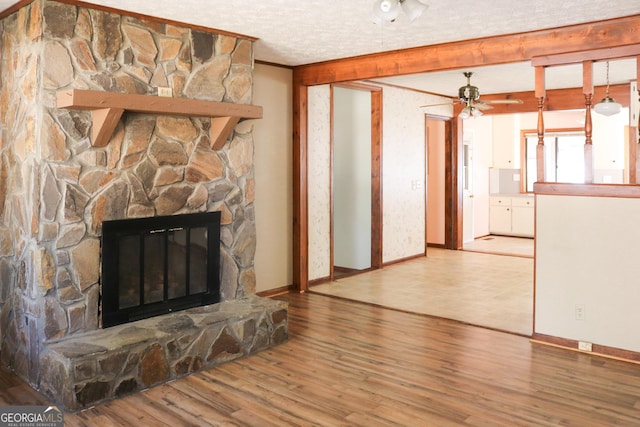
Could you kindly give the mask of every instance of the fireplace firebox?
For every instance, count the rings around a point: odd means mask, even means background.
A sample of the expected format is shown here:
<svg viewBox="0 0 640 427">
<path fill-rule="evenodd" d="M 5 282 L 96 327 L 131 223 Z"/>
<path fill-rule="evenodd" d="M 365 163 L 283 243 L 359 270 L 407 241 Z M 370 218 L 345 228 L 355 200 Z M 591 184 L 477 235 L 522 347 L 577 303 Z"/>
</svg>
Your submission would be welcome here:
<svg viewBox="0 0 640 427">
<path fill-rule="evenodd" d="M 220 299 L 220 212 L 201 213 L 107 221 L 103 222 L 101 283 L 102 289 L 102 318 L 103 328 L 207 304 L 217 303 Z"/>
</svg>

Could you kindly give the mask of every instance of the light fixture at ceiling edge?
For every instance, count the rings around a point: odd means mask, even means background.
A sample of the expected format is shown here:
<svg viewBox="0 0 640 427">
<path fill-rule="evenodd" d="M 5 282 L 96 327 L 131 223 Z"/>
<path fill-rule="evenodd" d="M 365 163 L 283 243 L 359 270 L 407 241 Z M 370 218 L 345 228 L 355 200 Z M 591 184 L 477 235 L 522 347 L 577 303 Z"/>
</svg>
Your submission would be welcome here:
<svg viewBox="0 0 640 427">
<path fill-rule="evenodd" d="M 605 97 L 599 103 L 594 106 L 594 111 L 605 116 L 609 116 L 617 114 L 621 111 L 622 106 L 609 96 L 609 63 L 607 60 L 606 67 L 606 93 Z"/>
<path fill-rule="evenodd" d="M 401 8 L 410 21 L 408 22 L 412 22 L 420 16 L 428 6 L 422 3 L 418 0 L 375 0 L 373 8 L 373 19 L 375 23 L 381 24 L 394 22 L 397 18 Z"/>
</svg>

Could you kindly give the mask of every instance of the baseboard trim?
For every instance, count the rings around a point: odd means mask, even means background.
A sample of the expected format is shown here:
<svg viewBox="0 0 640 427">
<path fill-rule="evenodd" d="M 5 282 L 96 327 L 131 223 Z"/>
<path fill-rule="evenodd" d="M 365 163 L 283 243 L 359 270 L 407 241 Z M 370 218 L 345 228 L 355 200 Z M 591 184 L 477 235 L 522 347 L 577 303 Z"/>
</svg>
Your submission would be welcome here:
<svg viewBox="0 0 640 427">
<path fill-rule="evenodd" d="M 552 346 L 574 351 L 576 352 L 609 358 L 633 363 L 640 364 L 640 353 L 632 351 L 606 346 L 596 344 L 592 344 L 592 351 L 590 352 L 577 349 L 579 341 L 575 340 L 558 337 L 542 334 L 534 333 L 531 338 L 530 342 L 534 343 Z"/>
<path fill-rule="evenodd" d="M 318 279 L 309 280 L 309 287 L 325 283 L 332 281 L 331 280 L 330 276 L 324 276 L 326 277 L 316 278 Z"/>
<path fill-rule="evenodd" d="M 294 285 L 287 285 L 289 286 L 285 286 L 271 289 L 259 292 L 255 292 L 257 296 L 269 298 L 274 297 L 280 295 L 296 292 L 296 289 Z"/>
<path fill-rule="evenodd" d="M 385 267 L 396 264 L 420 258 L 424 258 L 426 255 L 426 253 L 423 253 L 399 259 L 383 263 L 383 267 Z"/>
<path fill-rule="evenodd" d="M 446 248 L 445 244 L 431 243 L 427 243 L 427 247 L 429 248 L 433 248 L 446 249 Z"/>
</svg>

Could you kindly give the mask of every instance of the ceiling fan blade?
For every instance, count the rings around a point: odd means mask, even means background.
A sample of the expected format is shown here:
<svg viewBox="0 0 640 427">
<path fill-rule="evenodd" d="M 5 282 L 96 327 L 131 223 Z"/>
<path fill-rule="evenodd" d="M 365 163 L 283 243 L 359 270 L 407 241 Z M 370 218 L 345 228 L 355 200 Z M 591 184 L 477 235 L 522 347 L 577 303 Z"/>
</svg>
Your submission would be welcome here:
<svg viewBox="0 0 640 427">
<path fill-rule="evenodd" d="M 482 101 L 477 101 L 472 105 L 482 111 L 492 109 L 493 107 Z"/>
<path fill-rule="evenodd" d="M 483 103 L 488 104 L 523 104 L 523 101 L 518 99 L 507 99 L 503 100 L 490 100 L 482 101 Z"/>
<path fill-rule="evenodd" d="M 433 107 L 438 106 L 450 105 L 454 105 L 456 103 L 454 101 L 443 103 L 431 104 L 419 106 L 419 108 Z"/>
</svg>

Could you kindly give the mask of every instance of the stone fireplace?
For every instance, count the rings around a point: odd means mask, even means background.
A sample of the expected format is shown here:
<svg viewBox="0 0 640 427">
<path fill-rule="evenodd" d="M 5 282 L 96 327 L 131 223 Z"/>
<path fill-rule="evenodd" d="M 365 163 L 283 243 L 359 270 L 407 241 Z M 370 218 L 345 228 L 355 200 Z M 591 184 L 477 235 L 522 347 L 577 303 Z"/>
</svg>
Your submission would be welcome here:
<svg viewBox="0 0 640 427">
<path fill-rule="evenodd" d="M 90 111 L 58 109 L 55 96 L 60 90 L 81 89 L 155 96 L 158 87 L 170 87 L 174 97 L 250 105 L 252 92 L 252 40 L 239 36 L 219 34 L 102 9 L 98 10 L 61 1 L 34 0 L 1 21 L 0 156 L 0 361 L 57 403 L 74 410 L 135 391 L 281 343 L 287 338 L 286 304 L 255 297 L 254 253 L 255 249 L 253 145 L 251 121 L 241 121 L 221 149 L 212 149 L 210 118 L 124 113 L 106 146 L 93 146 L 91 137 L 92 117 Z M 102 329 L 101 250 L 102 227 L 105 221 L 176 215 L 220 211 L 220 303 Z"/>
</svg>

